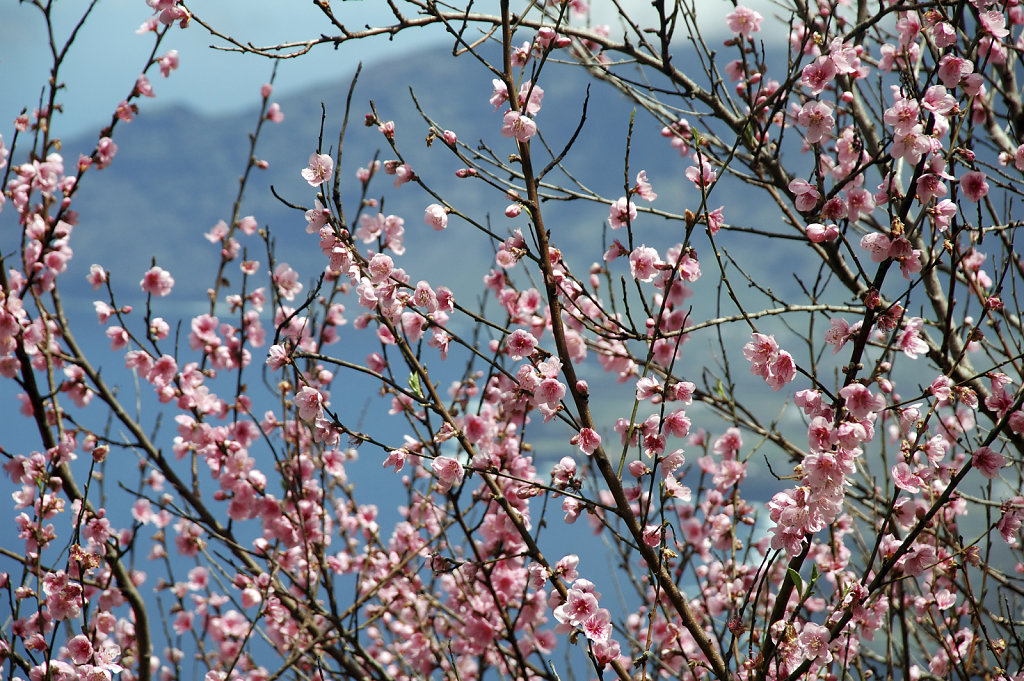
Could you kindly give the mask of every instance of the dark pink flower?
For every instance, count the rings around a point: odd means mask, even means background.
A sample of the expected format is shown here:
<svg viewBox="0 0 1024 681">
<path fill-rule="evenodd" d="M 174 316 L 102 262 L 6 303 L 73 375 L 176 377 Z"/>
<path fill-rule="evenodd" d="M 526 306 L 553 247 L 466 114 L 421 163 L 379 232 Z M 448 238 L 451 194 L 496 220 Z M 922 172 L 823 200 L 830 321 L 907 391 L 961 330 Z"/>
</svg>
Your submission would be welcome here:
<svg viewBox="0 0 1024 681">
<path fill-rule="evenodd" d="M 1000 469 L 1006 465 L 1006 461 L 1005 457 L 988 447 L 982 447 L 974 451 L 972 455 L 971 463 L 974 468 L 978 469 L 983 476 L 989 479 L 993 479 L 997 477 Z"/>
<path fill-rule="evenodd" d="M 960 187 L 967 199 L 973 202 L 977 202 L 989 193 L 989 186 L 986 180 L 985 174 L 979 171 L 971 171 L 963 175 L 960 179 Z"/>
</svg>

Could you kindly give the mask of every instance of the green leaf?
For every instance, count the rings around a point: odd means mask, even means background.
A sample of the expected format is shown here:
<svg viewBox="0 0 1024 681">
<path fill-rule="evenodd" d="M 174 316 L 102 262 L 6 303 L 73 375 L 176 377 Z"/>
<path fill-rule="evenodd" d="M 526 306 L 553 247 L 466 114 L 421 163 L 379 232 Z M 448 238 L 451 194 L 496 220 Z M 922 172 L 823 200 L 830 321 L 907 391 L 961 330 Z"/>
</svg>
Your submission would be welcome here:
<svg viewBox="0 0 1024 681">
<path fill-rule="evenodd" d="M 418 398 L 423 399 L 424 397 L 418 373 L 412 372 L 409 377 L 409 385 L 411 390 Z"/>
<path fill-rule="evenodd" d="M 798 595 L 803 596 L 803 592 L 804 588 L 803 581 L 797 571 L 791 568 L 787 568 L 787 572 L 789 577 L 796 587 Z"/>
</svg>

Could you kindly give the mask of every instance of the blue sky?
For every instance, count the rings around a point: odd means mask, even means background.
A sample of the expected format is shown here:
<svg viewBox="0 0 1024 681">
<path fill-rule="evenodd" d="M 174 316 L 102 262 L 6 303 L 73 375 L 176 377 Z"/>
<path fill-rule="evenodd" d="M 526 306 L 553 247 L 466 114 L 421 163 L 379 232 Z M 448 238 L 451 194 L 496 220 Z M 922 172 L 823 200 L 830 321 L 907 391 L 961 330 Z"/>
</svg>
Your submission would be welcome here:
<svg viewBox="0 0 1024 681">
<path fill-rule="evenodd" d="M 95 132 L 108 122 L 116 106 L 129 92 L 152 46 L 152 35 L 136 35 L 135 31 L 153 13 L 144 0 L 100 0 L 64 63 L 60 80 L 68 86 L 60 98 L 65 112 L 58 122 L 57 136 L 66 137 Z M 175 29 L 165 40 L 159 54 L 177 48 L 182 64 L 170 79 L 152 78 L 158 98 L 139 102 L 148 110 L 171 104 L 185 104 L 204 113 L 236 112 L 257 103 L 259 86 L 268 79 L 273 65 L 267 59 L 210 49 L 211 44 L 224 44 L 195 22 L 186 30 Z M 31 4 L 7 1 L 0 8 L 0 134 L 11 135 L 11 122 L 23 109 L 36 107 L 52 61 L 41 12 Z M 337 33 L 310 0 L 196 0 L 187 4 L 195 14 L 225 34 L 262 46 L 303 40 L 323 34 Z M 445 40 L 443 32 L 434 27 L 426 31 L 412 30 L 390 42 L 384 37 L 349 44 L 336 51 L 325 45 L 297 60 L 280 60 L 275 92 L 279 96 L 300 91 L 351 72 L 360 59 L 366 64 L 382 59 L 395 58 L 426 45 Z M 333 0 L 332 9 L 340 21 L 353 29 L 393 22 L 393 18 L 382 0 Z M 88 3 L 84 0 L 53 0 L 58 39 L 63 43 Z M 650 3 L 645 0 L 620 0 L 635 20 L 652 21 Z M 591 22 L 617 24 L 611 3 L 593 2 Z M 724 22 L 717 16 L 705 22 L 705 30 L 724 29 Z M 746 4 L 770 13 L 763 0 L 749 0 Z M 494 2 L 487 0 L 476 5 L 482 12 L 493 8 Z"/>
<path fill-rule="evenodd" d="M 101 0 L 76 41 L 62 70 L 61 81 L 68 85 L 60 99 L 66 108 L 58 123 L 57 136 L 67 137 L 96 131 L 109 120 L 118 102 L 127 96 L 152 47 L 152 35 L 136 35 L 135 30 L 153 13 L 144 0 Z M 268 80 L 273 66 L 268 60 L 210 49 L 210 44 L 220 42 L 195 22 L 186 30 L 175 29 L 164 41 L 161 50 L 178 49 L 182 66 L 168 79 L 151 77 L 158 98 L 139 102 L 147 108 L 183 103 L 207 113 L 223 113 L 251 107 L 258 101 L 260 85 Z M 27 3 L 6 2 L 0 5 L 0 81 L 4 93 L 0 100 L 0 133 L 10 138 L 13 120 L 23 108 L 35 108 L 52 63 L 41 11 Z M 262 45 L 301 40 L 331 31 L 321 13 L 307 0 L 219 0 L 191 3 L 196 14 L 225 33 L 239 39 Z M 408 34 L 392 44 L 382 39 L 361 42 L 337 53 L 327 46 L 302 59 L 281 61 L 277 78 L 277 95 L 304 89 L 321 82 L 338 79 L 339 65 L 349 58 L 352 63 L 341 70 L 349 73 L 359 59 L 367 62 L 396 56 L 438 37 L 437 32 Z M 357 27 L 387 19 L 386 4 L 371 0 L 334 1 L 333 10 L 343 23 Z M 65 40 L 87 3 L 82 0 L 54 1 L 59 40 Z"/>
</svg>

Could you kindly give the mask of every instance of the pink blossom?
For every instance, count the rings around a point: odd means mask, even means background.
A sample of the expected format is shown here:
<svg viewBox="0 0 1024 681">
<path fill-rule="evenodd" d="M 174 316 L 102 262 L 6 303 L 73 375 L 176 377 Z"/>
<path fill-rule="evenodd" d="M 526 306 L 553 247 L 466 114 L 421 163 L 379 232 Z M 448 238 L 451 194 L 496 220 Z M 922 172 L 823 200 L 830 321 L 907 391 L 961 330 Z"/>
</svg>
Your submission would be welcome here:
<svg viewBox="0 0 1024 681">
<path fill-rule="evenodd" d="M 657 199 L 657 195 L 653 190 L 651 185 L 648 180 L 647 175 L 645 170 L 640 170 L 636 177 L 636 185 L 633 191 L 641 198 L 650 202 L 652 202 Z"/>
<path fill-rule="evenodd" d="M 864 384 L 853 383 L 842 388 L 839 392 L 840 396 L 844 398 L 847 411 L 856 419 L 866 419 L 872 414 L 881 411 L 885 406 L 885 396 L 873 394 Z"/>
<path fill-rule="evenodd" d="M 285 116 L 277 102 L 273 102 L 268 107 L 266 113 L 266 119 L 274 123 L 280 123 L 284 121 Z"/>
<path fill-rule="evenodd" d="M 661 544 L 662 538 L 662 526 L 658 524 L 649 524 L 643 528 L 643 539 L 645 544 L 652 547 L 656 547 Z"/>
<path fill-rule="evenodd" d="M 330 217 L 330 211 L 321 203 L 319 199 L 314 199 L 314 208 L 306 211 L 305 216 L 307 223 L 306 232 L 310 234 L 318 233 L 321 228 L 326 225 Z"/>
<path fill-rule="evenodd" d="M 598 663 L 602 668 L 610 664 L 621 657 L 621 650 L 619 642 L 611 638 L 609 633 L 609 638 L 606 640 L 592 640 L 592 647 L 594 656 Z"/>
<path fill-rule="evenodd" d="M 555 619 L 564 624 L 576 627 L 596 613 L 598 609 L 598 601 L 593 593 L 586 592 L 578 588 L 573 588 L 568 590 L 566 602 L 555 608 L 553 612 Z"/>
<path fill-rule="evenodd" d="M 187 632 L 192 630 L 193 614 L 187 611 L 181 611 L 176 616 L 172 624 L 173 631 L 179 636 Z"/>
<path fill-rule="evenodd" d="M 441 204 L 433 203 L 426 208 L 424 220 L 426 224 L 432 226 L 435 231 L 439 231 L 443 230 L 447 227 L 448 217 L 446 209 Z"/>
<path fill-rule="evenodd" d="M 808 238 L 811 242 L 818 243 L 827 242 L 836 239 L 839 235 L 839 230 L 835 224 L 824 225 L 819 223 L 811 223 L 805 229 Z"/>
<path fill-rule="evenodd" d="M 323 404 L 324 400 L 323 396 L 317 389 L 307 386 L 303 386 L 294 398 L 294 402 L 299 411 L 299 418 L 305 421 L 311 421 L 322 414 Z"/>
<path fill-rule="evenodd" d="M 240 231 L 247 235 L 251 235 L 255 234 L 258 228 L 258 223 L 254 216 L 249 215 L 242 218 L 236 223 L 236 225 Z"/>
<path fill-rule="evenodd" d="M 949 377 L 945 376 L 938 376 L 930 385 L 929 390 L 939 401 L 947 401 L 951 398 L 953 383 Z"/>
<path fill-rule="evenodd" d="M 275 268 L 272 277 L 274 283 L 280 295 L 287 300 L 293 300 L 304 288 L 301 282 L 298 281 L 299 277 L 298 273 L 286 263 L 281 262 Z"/>
<path fill-rule="evenodd" d="M 533 354 L 534 351 L 537 346 L 537 339 L 530 333 L 521 329 L 517 329 L 506 339 L 506 350 L 510 358 L 514 360 L 520 360 Z"/>
<path fill-rule="evenodd" d="M 139 76 L 138 77 L 135 86 L 135 91 L 138 95 L 152 98 L 156 96 L 148 78 L 144 74 Z"/>
<path fill-rule="evenodd" d="M 931 150 L 931 141 L 923 132 L 922 126 L 918 123 L 905 133 L 895 133 L 894 141 L 890 148 L 890 156 L 895 159 L 902 159 L 910 163 L 915 164 L 919 162 L 923 156 Z"/>
<path fill-rule="evenodd" d="M 829 49 L 829 56 L 833 63 L 838 73 L 849 75 L 858 74 L 860 67 L 860 47 L 848 42 L 844 43 L 842 37 L 835 37 L 830 44 Z"/>
<path fill-rule="evenodd" d="M 942 181 L 941 176 L 933 173 L 924 173 L 918 179 L 916 183 L 916 198 L 923 204 L 928 204 L 932 199 L 940 198 L 946 195 L 947 191 L 946 185 Z"/>
<path fill-rule="evenodd" d="M 717 174 L 706 160 L 701 159 L 699 169 L 695 166 L 689 166 L 685 172 L 686 177 L 699 189 L 710 187 L 715 181 Z"/>
<path fill-rule="evenodd" d="M 99 169 L 106 168 L 112 161 L 117 152 L 118 148 L 111 138 L 107 137 L 103 137 L 98 141 L 94 155 L 95 166 Z"/>
<path fill-rule="evenodd" d="M 743 346 L 743 354 L 746 359 L 751 362 L 751 373 L 761 376 L 767 384 L 777 391 L 784 385 L 795 379 L 796 373 L 796 366 L 791 355 L 787 352 L 780 349 L 774 337 L 754 332 L 751 336 L 752 340 Z"/>
<path fill-rule="evenodd" d="M 942 84 L 949 88 L 957 87 L 965 76 L 973 72 L 974 68 L 973 63 L 969 60 L 951 53 L 947 53 L 940 60 L 937 74 Z"/>
<path fill-rule="evenodd" d="M 597 432 L 590 428 L 584 428 L 581 429 L 578 435 L 578 447 L 584 454 L 591 455 L 597 450 L 601 443 L 601 437 Z"/>
<path fill-rule="evenodd" d="M 541 381 L 534 392 L 534 402 L 537 404 L 544 404 L 554 409 L 564 396 L 566 389 L 565 385 L 553 378 L 546 378 Z"/>
<path fill-rule="evenodd" d="M 290 361 L 287 349 L 281 345 L 273 345 L 269 348 L 266 360 L 266 364 L 271 371 L 277 371 Z"/>
<path fill-rule="evenodd" d="M 312 187 L 318 187 L 331 177 L 333 171 L 334 161 L 328 154 L 318 154 L 314 152 L 309 158 L 308 167 L 301 171 L 302 176 Z"/>
<path fill-rule="evenodd" d="M 955 29 L 947 22 L 943 21 L 935 24 L 932 28 L 932 38 L 936 46 L 940 49 L 946 48 L 956 43 L 957 37 Z"/>
<path fill-rule="evenodd" d="M 178 68 L 179 64 L 179 51 L 171 49 L 159 59 L 159 66 L 161 74 L 164 78 L 169 77 L 170 73 Z"/>
<path fill-rule="evenodd" d="M 438 479 L 438 491 L 444 493 L 451 489 L 452 486 L 461 482 L 464 475 L 464 469 L 461 463 L 454 458 L 446 457 L 437 457 L 431 462 L 431 467 Z"/>
<path fill-rule="evenodd" d="M 715 440 L 712 446 L 713 451 L 727 459 L 734 459 L 736 454 L 742 446 L 742 438 L 740 430 L 735 427 L 729 427 L 723 434 Z"/>
<path fill-rule="evenodd" d="M 919 475 L 913 472 L 906 462 L 900 462 L 891 468 L 891 473 L 896 487 L 912 494 L 918 493 L 924 483 Z"/>
<path fill-rule="evenodd" d="M 801 212 L 807 212 L 813 209 L 817 204 L 820 198 L 820 194 L 816 188 L 804 180 L 798 178 L 791 181 L 788 186 L 789 191 L 794 195 L 797 210 Z"/>
<path fill-rule="evenodd" d="M 168 337 L 170 330 L 170 326 L 167 321 L 160 317 L 156 317 L 151 320 L 149 331 L 151 336 L 159 340 L 162 340 Z"/>
<path fill-rule="evenodd" d="M 905 353 L 908 358 L 915 359 L 920 355 L 928 352 L 928 346 L 926 342 L 920 338 L 921 329 L 923 328 L 924 320 L 920 318 L 911 318 L 906 321 L 903 329 L 898 336 L 896 340 L 896 347 Z"/>
<path fill-rule="evenodd" d="M 948 229 L 958 209 L 955 203 L 945 198 L 937 203 L 935 207 L 928 211 L 933 215 L 935 222 L 935 228 L 942 233 Z"/>
<path fill-rule="evenodd" d="M 920 107 L 915 99 L 899 97 L 890 108 L 885 111 L 883 117 L 884 122 L 892 127 L 897 135 L 907 135 L 914 127 L 920 123 Z"/>
<path fill-rule="evenodd" d="M 708 230 L 711 235 L 715 235 L 724 225 L 724 205 L 707 213 L 707 224 Z"/>
<path fill-rule="evenodd" d="M 613 230 L 618 229 L 636 220 L 637 216 L 637 210 L 634 204 L 625 197 L 621 197 L 614 203 L 610 206 L 609 221 L 610 225 Z"/>
<path fill-rule="evenodd" d="M 521 84 L 518 96 L 520 107 L 527 115 L 534 116 L 541 110 L 544 92 L 540 87 L 534 84 L 530 80 L 526 80 Z"/>
<path fill-rule="evenodd" d="M 833 108 L 828 102 L 820 101 L 809 101 L 803 105 L 797 116 L 798 124 L 807 128 L 805 138 L 808 143 L 819 143 L 835 125 L 835 120 L 832 115 Z"/>
<path fill-rule="evenodd" d="M 387 457 L 383 463 L 384 468 L 393 467 L 396 473 L 402 470 L 410 453 L 406 448 L 398 448 L 390 451 Z"/>
<path fill-rule="evenodd" d="M 627 467 L 633 477 L 639 478 L 650 473 L 651 469 L 641 460 L 634 460 L 629 462 Z"/>
<path fill-rule="evenodd" d="M 862 215 L 869 214 L 874 210 L 875 206 L 873 198 L 870 192 L 862 187 L 849 190 L 846 194 L 847 200 L 847 217 L 850 222 L 855 222 L 860 219 Z"/>
<path fill-rule="evenodd" d="M 90 265 L 90 271 L 86 278 L 87 280 L 92 286 L 94 290 L 99 289 L 102 285 L 108 281 L 108 274 L 103 267 L 97 264 Z"/>
<path fill-rule="evenodd" d="M 659 395 L 662 390 L 657 378 L 653 377 L 640 377 L 636 383 L 636 399 L 642 401 Z"/>
<path fill-rule="evenodd" d="M 229 230 L 227 223 L 222 219 L 211 228 L 209 232 L 205 233 L 204 236 L 209 242 L 214 243 L 221 241 L 227 237 Z"/>
<path fill-rule="evenodd" d="M 775 391 L 779 391 L 784 385 L 794 380 L 797 372 L 795 363 L 790 353 L 784 350 L 780 350 L 770 364 L 768 377 L 765 379 L 767 384 Z"/>
<path fill-rule="evenodd" d="M 93 652 L 93 648 L 91 642 L 86 636 L 80 634 L 67 641 L 68 653 L 75 664 L 82 665 L 86 663 L 92 658 Z"/>
<path fill-rule="evenodd" d="M 662 422 L 664 432 L 675 437 L 685 438 L 689 433 L 691 425 L 691 421 L 686 415 L 684 410 L 680 409 L 668 414 Z"/>
<path fill-rule="evenodd" d="M 119 119 L 126 122 L 129 122 L 133 120 L 137 112 L 137 106 L 130 104 L 127 100 L 123 100 L 116 106 L 116 114 Z"/>
<path fill-rule="evenodd" d="M 837 71 L 834 63 L 830 57 L 823 56 L 805 66 L 802 71 L 801 84 L 810 90 L 811 94 L 816 95 L 822 92 L 825 88 L 829 86 L 836 75 Z"/>
<path fill-rule="evenodd" d="M 417 179 L 416 174 L 408 164 L 403 163 L 394 166 L 393 173 L 390 166 L 386 166 L 386 173 L 395 175 L 394 186 L 397 188 L 406 183 Z"/>
<path fill-rule="evenodd" d="M 978 16 L 978 21 L 987 33 L 996 39 L 1000 39 L 1009 35 L 1009 31 L 1005 27 L 1005 16 L 1001 10 L 997 9 L 991 9 L 991 10 L 980 12 Z"/>
<path fill-rule="evenodd" d="M 999 474 L 999 470 L 1006 465 L 1006 460 L 1004 456 L 988 447 L 981 447 L 972 453 L 971 463 L 974 468 L 978 469 L 983 476 L 989 479 L 995 479 Z"/>
<path fill-rule="evenodd" d="M 507 87 L 503 81 L 499 79 L 492 79 L 493 91 L 489 101 L 494 107 L 496 112 L 508 99 L 508 92 Z"/>
<path fill-rule="evenodd" d="M 946 91 L 946 87 L 942 85 L 933 85 L 927 89 L 922 99 L 922 104 L 924 108 L 938 115 L 944 116 L 952 112 L 957 106 L 956 99 Z"/>
<path fill-rule="evenodd" d="M 140 283 L 143 292 L 161 297 L 166 296 L 170 293 L 175 282 L 172 276 L 166 271 L 159 267 L 154 266 L 146 272 Z"/>
<path fill-rule="evenodd" d="M 732 32 L 743 37 L 748 37 L 751 33 L 759 31 L 764 17 L 758 12 L 752 9 L 739 5 L 725 17 L 727 25 Z"/>
<path fill-rule="evenodd" d="M 888 258 L 891 246 L 891 241 L 886 235 L 877 232 L 873 232 L 867 234 L 861 238 L 860 246 L 869 252 L 872 261 L 878 263 L 882 262 Z"/>
<path fill-rule="evenodd" d="M 110 339 L 110 346 L 113 351 L 121 350 L 127 347 L 129 342 L 130 338 L 126 330 L 118 326 L 108 327 L 104 334 Z"/>
<path fill-rule="evenodd" d="M 808 660 L 813 661 L 820 660 L 821 663 L 826 664 L 832 660 L 832 655 L 829 649 L 830 635 L 827 627 L 806 621 L 799 637 L 799 641 L 803 657 Z"/>
<path fill-rule="evenodd" d="M 391 257 L 385 254 L 378 253 L 371 257 L 367 265 L 367 271 L 373 284 L 381 284 L 388 280 L 391 275 L 395 270 L 393 261 Z"/>
<path fill-rule="evenodd" d="M 527 143 L 537 132 L 537 127 L 534 121 L 530 117 L 515 111 L 508 111 L 504 116 L 501 131 L 502 135 L 506 137 L 512 137 L 521 143 Z"/>
<path fill-rule="evenodd" d="M 986 180 L 985 174 L 979 171 L 971 171 L 963 175 L 959 180 L 960 187 L 967 199 L 973 202 L 978 202 L 989 193 L 989 186 Z"/>
<path fill-rule="evenodd" d="M 1021 528 L 1024 523 L 1024 497 L 1018 496 L 1013 499 L 1003 503 L 1001 508 L 1002 514 L 1000 520 L 996 523 L 996 528 L 1004 540 L 1011 546 L 1015 546 L 1019 543 L 1019 539 Z"/>
<path fill-rule="evenodd" d="M 838 221 L 846 218 L 848 213 L 846 203 L 840 196 L 834 196 L 826 201 L 821 210 L 821 218 L 830 221 Z"/>
<path fill-rule="evenodd" d="M 629 257 L 631 274 L 636 281 L 648 282 L 652 280 L 660 271 L 662 263 L 658 254 L 657 250 L 641 245 L 634 249 Z"/>
</svg>

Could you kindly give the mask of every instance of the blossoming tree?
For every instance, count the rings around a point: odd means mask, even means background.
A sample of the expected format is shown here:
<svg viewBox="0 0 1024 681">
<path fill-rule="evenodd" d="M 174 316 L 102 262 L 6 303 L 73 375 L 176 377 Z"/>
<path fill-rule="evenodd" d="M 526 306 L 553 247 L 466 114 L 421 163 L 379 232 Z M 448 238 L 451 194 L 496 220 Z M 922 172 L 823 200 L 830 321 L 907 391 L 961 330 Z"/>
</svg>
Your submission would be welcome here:
<svg viewBox="0 0 1024 681">
<path fill-rule="evenodd" d="M 90 153 L 69 159 L 60 146 L 60 67 L 76 35 L 53 40 L 54 67 L 40 107 L 19 117 L 1 145 L 4 267 L 0 267 L 0 375 L 22 395 L 21 415 L 6 414 L 3 437 L 32 428 L 35 446 L 3 449 L 15 526 L 0 550 L 0 657 L 6 678 L 40 679 L 551 679 L 586 677 L 711 679 L 1024 678 L 1022 524 L 1022 260 L 1015 248 L 1024 157 L 1024 109 L 1020 95 L 1023 7 L 1014 2 L 779 2 L 775 29 L 751 6 L 654 2 L 634 12 L 621 2 L 498 2 L 498 7 L 392 0 L 382 25 L 347 28 L 345 3 L 315 2 L 324 19 L 305 42 L 259 46 L 205 23 L 201 6 L 149 0 L 139 8 L 154 50 Z M 388 160 L 343 158 L 345 127 L 309 140 L 309 167 L 293 169 L 308 193 L 292 224 L 260 227 L 242 203 L 262 127 L 285 116 L 267 85 L 232 218 L 207 233 L 216 265 L 206 312 L 179 321 L 161 309 L 176 294 L 173 274 L 153 263 L 140 281 L 145 310 L 118 304 L 115 284 L 129 274 L 126 263 L 93 264 L 89 276 L 111 353 L 86 352 L 60 298 L 76 242 L 77 200 L 94 174 L 117 162 L 117 132 L 146 109 L 138 103 L 179 65 L 163 39 L 184 29 L 210 32 L 222 47 L 265 59 L 291 59 L 383 35 L 435 30 L 493 78 L 491 137 L 475 146 L 422 110 L 422 128 L 409 135 L 374 106 L 365 116 Z M 621 195 L 602 196 L 574 178 L 575 134 L 545 138 L 544 93 L 560 87 L 551 71 L 568 63 L 620 91 L 639 111 L 603 172 L 623 180 Z M 409 223 L 486 242 L 494 252 L 482 299 L 466 300 L 404 245 L 405 219 L 381 212 L 379 198 L 412 183 L 432 198 Z M 440 195 L 432 167 L 410 167 L 404 151 L 424 130 L 435 154 L 458 159 L 460 186 L 505 211 L 501 225 L 466 209 L 460 190 Z M 635 126 L 656 126 L 679 167 L 671 177 L 649 177 L 627 143 Z M 589 238 L 545 219 L 554 200 L 607 206 L 607 222 Z M 341 404 L 358 384 L 390 410 L 383 427 L 367 427 Z M 305 222 L 310 255 L 304 272 L 277 261 L 270 234 L 301 234 Z M 589 533 L 573 524 L 583 517 L 602 539 L 617 571 L 579 558 Z M 352 484 L 357 467 L 399 484 L 402 499 L 382 499 L 375 485 Z M 774 217 L 752 225 L 748 206 L 716 201 L 732 184 Z M 111 381 L 123 365 L 136 376 L 140 395 Z M 48 27 L 60 7 L 38 0 Z M 752 243 L 759 256 L 745 261 L 737 245 Z M 689 202 L 675 213 L 658 194 Z"/>
</svg>

